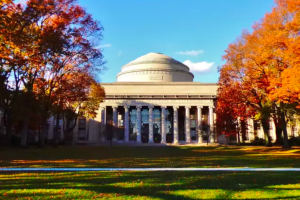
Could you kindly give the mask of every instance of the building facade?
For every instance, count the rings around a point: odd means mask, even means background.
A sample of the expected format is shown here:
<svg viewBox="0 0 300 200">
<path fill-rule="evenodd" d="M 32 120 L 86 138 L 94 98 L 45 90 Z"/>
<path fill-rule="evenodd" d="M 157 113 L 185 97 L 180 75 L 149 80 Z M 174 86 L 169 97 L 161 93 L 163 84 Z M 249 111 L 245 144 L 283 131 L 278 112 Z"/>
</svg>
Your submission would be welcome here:
<svg viewBox="0 0 300 200">
<path fill-rule="evenodd" d="M 193 82 L 194 76 L 186 65 L 168 56 L 158 53 L 149 53 L 134 60 L 121 68 L 121 72 L 117 74 L 117 81 L 112 83 L 102 83 L 106 93 L 105 101 L 101 103 L 96 119 L 79 119 L 77 126 L 74 131 L 74 140 L 86 140 L 93 143 L 98 143 L 105 142 L 111 139 L 115 142 L 124 143 L 170 143 L 179 144 L 215 142 L 220 143 L 236 142 L 238 137 L 228 138 L 223 135 L 216 135 L 215 130 L 215 123 L 216 117 L 215 110 L 218 86 L 217 83 L 207 83 Z M 249 118 L 248 123 L 248 128 L 243 138 L 240 134 L 240 141 L 247 142 L 253 141 L 256 138 L 264 138 L 263 130 L 261 124 Z M 290 137 L 295 136 L 299 136 L 299 123 L 295 126 L 288 125 L 288 133 Z M 269 131 L 272 140 L 275 141 L 276 137 L 275 124 L 271 120 Z"/>
<path fill-rule="evenodd" d="M 136 59 L 122 67 L 121 72 L 117 74 L 117 81 L 112 83 L 102 83 L 106 93 L 105 101 L 101 103 L 95 119 L 88 119 L 82 118 L 78 119 L 77 124 L 73 132 L 73 142 L 103 143 L 111 140 L 115 142 L 124 143 L 171 143 L 175 144 L 182 143 L 184 144 L 213 142 L 224 143 L 237 141 L 237 137 L 229 138 L 225 138 L 225 135 L 216 135 L 215 130 L 215 123 L 216 117 L 215 110 L 218 85 L 215 83 L 207 83 L 193 82 L 194 76 L 186 65 L 168 56 L 158 53 L 150 53 Z M 256 138 L 264 138 L 263 130 L 261 124 L 251 119 L 247 121 L 248 127 L 245 135 L 241 135 L 240 141 L 248 142 L 252 141 Z M 46 137 L 47 140 L 52 140 L 54 134 L 56 122 L 53 116 L 48 121 L 48 131 Z M 295 124 L 288 124 L 288 131 L 289 137 L 299 137 L 299 122 Z M 273 142 L 276 138 L 275 123 L 270 121 L 269 132 Z M 5 129 L 1 109 L 0 112 L 0 135 L 5 135 Z M 60 120 L 59 124 L 60 140 L 66 139 L 62 130 L 64 120 Z M 32 136 L 34 140 L 38 140 L 38 133 L 33 131 Z"/>
<path fill-rule="evenodd" d="M 97 118 L 89 122 L 89 130 L 94 129 L 93 133 L 89 132 L 89 141 L 105 141 L 112 137 L 112 141 L 128 143 L 193 143 L 204 142 L 204 140 L 215 141 L 217 140 L 214 134 L 215 107 L 217 90 L 218 87 L 216 83 L 210 84 L 205 83 L 193 82 L 194 76 L 186 65 L 167 56 L 159 53 L 150 53 L 136 59 L 122 67 L 121 71 L 117 76 L 117 82 L 111 83 L 102 83 L 106 93 L 106 97 L 99 110 Z"/>
</svg>

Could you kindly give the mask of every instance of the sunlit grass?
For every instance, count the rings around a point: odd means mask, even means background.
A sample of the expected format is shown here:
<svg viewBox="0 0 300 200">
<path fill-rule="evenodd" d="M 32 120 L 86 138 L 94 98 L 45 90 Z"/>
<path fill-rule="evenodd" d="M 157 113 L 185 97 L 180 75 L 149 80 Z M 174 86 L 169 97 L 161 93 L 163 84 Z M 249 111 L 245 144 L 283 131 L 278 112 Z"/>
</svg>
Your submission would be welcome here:
<svg viewBox="0 0 300 200">
<path fill-rule="evenodd" d="M 37 173 L 4 173 L 0 174 L 0 199 L 139 199 L 228 199 L 273 199 L 277 198 L 286 199 L 300 199 L 300 174 L 296 172 L 176 172 L 59 172 Z M 80 147 L 62 147 L 56 148 L 48 147 L 44 149 L 33 148 L 27 149 L 6 149 L 0 151 L 0 167 L 203 167 L 300 167 L 300 149 L 284 150 L 278 147 L 269 148 L 261 147 L 225 147 L 221 146 L 199 147 L 188 146 L 178 147 L 163 147 L 159 146 L 151 147 Z"/>
<path fill-rule="evenodd" d="M 168 193 L 171 194 L 180 197 L 178 198 L 201 199 L 263 199 L 284 198 L 297 198 L 297 200 L 300 196 L 300 191 L 298 190 L 294 190 L 288 191 L 290 190 L 266 189 L 252 189 L 245 191 L 220 190 L 216 189 L 212 190 L 212 189 L 198 189 L 194 190 L 180 190 L 173 192 Z"/>
<path fill-rule="evenodd" d="M 300 174 L 296 172 L 271 172 L 267 173 L 259 172 L 181 172 L 69 172 L 57 173 L 52 172 L 48 173 L 4 173 L 0 174 L 0 199 L 258 199 L 256 198 L 271 199 L 278 198 L 285 199 L 289 198 L 296 199 L 300 198 Z"/>
</svg>

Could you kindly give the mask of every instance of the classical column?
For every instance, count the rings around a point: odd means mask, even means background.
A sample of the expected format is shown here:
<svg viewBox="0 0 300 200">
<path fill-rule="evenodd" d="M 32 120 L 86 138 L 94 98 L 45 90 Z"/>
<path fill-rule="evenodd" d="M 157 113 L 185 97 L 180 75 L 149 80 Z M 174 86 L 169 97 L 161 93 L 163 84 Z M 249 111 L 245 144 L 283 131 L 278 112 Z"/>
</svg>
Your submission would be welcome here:
<svg viewBox="0 0 300 200">
<path fill-rule="evenodd" d="M 117 136 L 116 132 L 117 134 L 118 119 L 117 114 L 117 110 L 118 106 L 112 106 L 113 108 L 113 131 L 112 140 L 115 141 L 117 140 Z"/>
<path fill-rule="evenodd" d="M 190 143 L 191 142 L 190 129 L 190 106 L 186 106 L 185 109 L 185 132 L 186 136 L 185 134 L 186 138 L 184 139 L 186 139 L 186 143 Z"/>
<path fill-rule="evenodd" d="M 241 124 L 240 117 L 238 117 L 237 120 L 237 127 L 238 133 L 236 139 L 237 137 L 237 143 L 242 143 L 243 140 L 241 130 Z"/>
<path fill-rule="evenodd" d="M 153 106 L 148 106 L 149 110 L 149 143 L 153 143 Z"/>
<path fill-rule="evenodd" d="M 137 106 L 137 143 L 141 143 L 141 106 Z"/>
<path fill-rule="evenodd" d="M 86 123 L 87 121 L 86 126 L 87 124 L 86 128 L 87 126 L 86 140 L 88 141 L 92 141 L 93 140 L 93 136 L 92 123 L 92 119 L 88 118 L 87 117 Z"/>
<path fill-rule="evenodd" d="M 161 127 L 162 131 L 161 130 L 162 138 L 161 143 L 166 143 L 166 125 L 165 127 L 166 113 L 165 115 L 166 108 L 167 107 L 163 106 L 161 108 L 161 121 L 162 119 L 161 123 Z"/>
<path fill-rule="evenodd" d="M 174 137 L 174 141 L 172 141 L 176 144 L 178 144 L 179 140 L 178 133 L 178 108 L 180 107 L 176 106 L 173 106 L 173 125 L 174 135 L 173 133 Z"/>
<path fill-rule="evenodd" d="M 101 117 L 101 140 L 102 142 L 106 141 L 105 134 L 105 130 L 106 132 L 105 128 L 106 122 L 106 107 L 100 107 Z M 79 128 L 75 129 L 78 130 L 78 129 Z"/>
<path fill-rule="evenodd" d="M 202 143 L 203 142 L 202 135 L 202 110 L 203 106 L 197 106 L 197 129 L 198 139 L 198 143 Z"/>
<path fill-rule="evenodd" d="M 213 141 L 212 140 L 212 138 L 214 142 L 214 136 L 213 129 L 214 123 L 213 108 L 214 108 L 213 106 L 209 106 L 209 128 L 210 126 L 209 131 L 209 140 L 210 140 L 209 142 Z"/>
<path fill-rule="evenodd" d="M 254 132 L 254 122 L 253 118 L 248 118 L 248 132 L 249 140 L 252 141 L 255 139 Z"/>
<path fill-rule="evenodd" d="M 125 142 L 129 142 L 129 106 L 124 106 L 125 112 L 125 116 L 124 131 L 124 140 Z"/>
</svg>

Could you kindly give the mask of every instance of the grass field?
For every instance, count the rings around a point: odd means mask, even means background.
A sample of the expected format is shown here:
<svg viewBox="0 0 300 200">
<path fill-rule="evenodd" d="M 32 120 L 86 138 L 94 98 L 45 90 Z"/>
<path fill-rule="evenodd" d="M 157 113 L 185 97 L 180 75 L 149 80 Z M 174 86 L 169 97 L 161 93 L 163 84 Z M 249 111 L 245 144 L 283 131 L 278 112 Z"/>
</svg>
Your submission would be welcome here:
<svg viewBox="0 0 300 200">
<path fill-rule="evenodd" d="M 121 146 L 111 147 L 89 146 L 61 146 L 57 148 L 48 147 L 44 149 L 33 148 L 27 149 L 6 149 L 0 150 L 0 167 L 205 167 L 294 167 L 300 167 L 300 149 L 283 150 L 279 147 L 268 148 L 262 147 L 227 147 L 217 146 L 213 147 L 179 146 L 143 146 L 135 147 Z"/>
<path fill-rule="evenodd" d="M 295 173 L 275 172 L 263 173 L 257 172 L 253 173 L 233 172 L 228 173 L 222 172 L 78 172 L 68 172 L 66 173 L 4 173 L 0 174 L 0 199 L 102 199 L 185 199 L 189 200 L 194 199 L 286 199 L 300 199 L 300 173 Z"/>
<path fill-rule="evenodd" d="M 171 199 L 264 199 L 300 199 L 300 172 L 294 172 L 51 172 L 21 173 L 3 172 L 0 175 L 0 199 L 162 199 L 166 200 Z M 290 167 L 300 167 L 300 149 L 284 150 L 280 148 L 250 147 L 197 147 L 193 146 L 169 147 L 160 146 L 152 147 L 148 146 L 140 147 L 126 147 L 122 146 L 114 147 L 71 146 L 63 147 L 54 148 L 50 147 L 43 149 L 32 148 L 28 149 L 0 149 L 0 167 L 203 167 Z"/>
</svg>

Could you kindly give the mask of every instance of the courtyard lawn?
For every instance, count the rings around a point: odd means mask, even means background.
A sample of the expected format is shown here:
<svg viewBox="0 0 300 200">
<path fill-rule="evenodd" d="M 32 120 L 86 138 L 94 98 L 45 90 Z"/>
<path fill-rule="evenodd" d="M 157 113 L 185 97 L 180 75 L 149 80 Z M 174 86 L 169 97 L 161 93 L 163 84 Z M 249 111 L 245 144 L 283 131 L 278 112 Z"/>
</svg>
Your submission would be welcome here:
<svg viewBox="0 0 300 200">
<path fill-rule="evenodd" d="M 241 172 L 143 172 L 76 172 L 50 173 L 0 173 L 0 199 L 102 199 L 185 199 L 189 200 L 194 199 L 286 199 L 300 199 L 300 173 L 292 172 L 270 172 L 266 173 L 258 172 L 247 173 Z"/>
<path fill-rule="evenodd" d="M 202 167 L 200 168 L 212 167 L 283 167 L 287 168 L 300 167 L 300 149 L 296 148 L 285 150 L 278 147 L 269 148 L 261 147 L 238 147 L 210 146 L 206 147 L 192 146 L 115 146 L 111 147 L 91 146 L 61 146 L 57 148 L 49 147 L 42 149 L 31 147 L 28 149 L 4 149 L 0 150 L 0 167 L 98 167 L 102 168 L 111 167 Z"/>
</svg>

